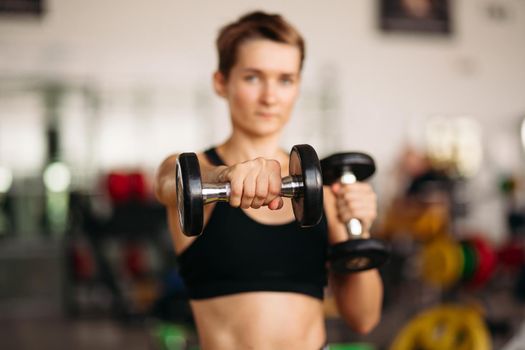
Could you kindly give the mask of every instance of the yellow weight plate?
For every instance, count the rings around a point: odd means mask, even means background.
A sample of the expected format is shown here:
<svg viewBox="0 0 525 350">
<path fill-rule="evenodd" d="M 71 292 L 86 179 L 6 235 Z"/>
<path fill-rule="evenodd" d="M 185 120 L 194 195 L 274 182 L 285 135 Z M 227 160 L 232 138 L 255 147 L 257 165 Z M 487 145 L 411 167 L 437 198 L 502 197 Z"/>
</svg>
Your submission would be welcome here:
<svg viewBox="0 0 525 350">
<path fill-rule="evenodd" d="M 412 221 L 412 231 L 414 238 L 423 241 L 428 241 L 446 233 L 448 224 L 448 208 L 445 208 L 443 205 L 433 204 L 431 205 L 426 205 L 417 219 Z"/>
<path fill-rule="evenodd" d="M 491 347 L 489 333 L 478 311 L 471 307 L 456 305 L 443 305 L 425 311 L 413 318 L 400 332 L 392 344 L 390 350 L 485 350 L 489 350 Z"/>
<path fill-rule="evenodd" d="M 432 284 L 444 288 L 449 287 L 458 281 L 461 276 L 463 268 L 463 256 L 459 245 L 450 239 L 446 238 L 438 238 L 425 245 L 422 251 L 422 272 L 423 278 Z"/>
<path fill-rule="evenodd" d="M 413 200 L 396 200 L 387 208 L 384 221 L 380 230 L 383 236 L 394 236 L 400 234 L 408 234 L 418 241 L 428 241 L 440 235 L 444 235 L 448 232 L 449 212 L 448 207 L 441 204 L 433 204 L 423 203 Z"/>
</svg>

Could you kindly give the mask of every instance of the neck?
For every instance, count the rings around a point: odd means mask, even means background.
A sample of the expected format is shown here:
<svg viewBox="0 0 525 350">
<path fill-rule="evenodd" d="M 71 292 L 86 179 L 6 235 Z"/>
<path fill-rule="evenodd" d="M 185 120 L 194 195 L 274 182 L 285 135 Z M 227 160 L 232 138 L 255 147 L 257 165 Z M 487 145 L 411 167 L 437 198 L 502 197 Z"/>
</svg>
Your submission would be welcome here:
<svg viewBox="0 0 525 350">
<path fill-rule="evenodd" d="M 218 147 L 218 151 L 228 164 L 234 164 L 260 157 L 279 160 L 281 162 L 287 159 L 287 156 L 279 146 L 280 133 L 262 137 L 254 137 L 251 135 L 246 135 L 240 132 L 234 132 L 226 142 Z"/>
</svg>

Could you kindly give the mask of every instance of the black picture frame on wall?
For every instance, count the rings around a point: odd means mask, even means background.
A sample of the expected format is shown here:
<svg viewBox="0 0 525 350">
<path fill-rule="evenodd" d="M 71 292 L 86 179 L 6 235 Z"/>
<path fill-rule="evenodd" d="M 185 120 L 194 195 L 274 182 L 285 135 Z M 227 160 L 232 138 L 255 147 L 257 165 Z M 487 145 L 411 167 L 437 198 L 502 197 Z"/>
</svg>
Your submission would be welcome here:
<svg viewBox="0 0 525 350">
<path fill-rule="evenodd" d="M 43 15 L 44 11 L 44 0 L 0 0 L 0 15 L 20 15 L 39 16 Z"/>
<path fill-rule="evenodd" d="M 379 0 L 380 28 L 385 32 L 398 32 L 447 35 L 452 34 L 451 17 L 450 0 Z"/>
</svg>

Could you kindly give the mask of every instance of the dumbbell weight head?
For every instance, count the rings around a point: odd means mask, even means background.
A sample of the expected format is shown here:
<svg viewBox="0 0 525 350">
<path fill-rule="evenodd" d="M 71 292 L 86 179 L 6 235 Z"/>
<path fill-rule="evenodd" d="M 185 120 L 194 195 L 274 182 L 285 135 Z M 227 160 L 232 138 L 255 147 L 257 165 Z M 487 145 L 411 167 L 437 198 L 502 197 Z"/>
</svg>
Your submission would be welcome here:
<svg viewBox="0 0 525 350">
<path fill-rule="evenodd" d="M 347 152 L 343 153 L 337 153 L 322 160 L 321 163 L 323 174 L 323 181 L 325 185 L 331 185 L 334 183 L 338 182 L 342 184 L 351 184 L 357 181 L 363 181 L 372 175 L 375 171 L 375 164 L 372 158 L 364 153 L 352 152 Z M 360 238 L 363 233 L 362 224 L 358 219 L 353 218 L 346 222 L 347 230 L 350 238 L 355 239 Z"/>
<path fill-rule="evenodd" d="M 323 213 L 323 184 L 320 164 L 316 151 L 309 145 L 304 144 L 300 145 L 296 145 L 291 149 L 289 164 L 289 173 L 292 178 L 302 178 L 303 186 L 302 195 L 296 196 L 292 198 L 292 204 L 295 217 L 302 227 L 309 227 L 318 224 L 322 217 Z"/>
<path fill-rule="evenodd" d="M 330 267 L 332 271 L 340 274 L 344 274 L 362 271 L 379 267 L 383 265 L 389 258 L 389 250 L 382 241 L 374 239 L 356 239 L 354 240 L 348 240 L 331 246 L 330 250 L 329 259 L 331 263 Z"/>
<path fill-rule="evenodd" d="M 200 234 L 203 228 L 204 214 L 203 207 L 204 203 L 202 191 L 202 186 L 200 168 L 196 153 L 183 153 L 178 156 L 176 167 L 176 175 L 177 197 L 178 208 L 180 224 L 184 233 L 189 236 L 196 236 Z"/>
<path fill-rule="evenodd" d="M 382 265 L 388 260 L 389 254 L 389 250 L 385 243 L 379 240 L 373 239 L 361 239 L 362 229 L 361 223 L 357 219 L 353 219 L 346 223 L 350 240 L 332 246 L 330 255 L 331 269 L 337 273 L 351 273 L 376 268 Z M 364 181 L 374 174 L 376 169 L 374 159 L 367 154 L 356 152 L 344 152 L 335 154 L 321 160 L 321 165 L 323 177 L 323 184 L 328 185 L 339 182 L 347 184 L 359 181 Z"/>
<path fill-rule="evenodd" d="M 341 178 L 345 170 L 350 170 L 355 175 L 356 181 L 364 181 L 374 174 L 376 169 L 374 159 L 366 154 L 357 152 L 347 152 L 343 153 L 337 153 L 321 160 L 321 166 L 323 178 L 323 183 L 326 185 L 330 185 L 341 180 Z"/>
</svg>

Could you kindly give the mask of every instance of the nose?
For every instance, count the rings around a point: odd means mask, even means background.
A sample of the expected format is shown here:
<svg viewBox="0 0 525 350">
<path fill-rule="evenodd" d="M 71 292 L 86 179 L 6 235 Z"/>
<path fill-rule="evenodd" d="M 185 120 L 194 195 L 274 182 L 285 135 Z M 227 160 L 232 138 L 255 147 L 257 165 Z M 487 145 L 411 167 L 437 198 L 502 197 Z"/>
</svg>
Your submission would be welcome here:
<svg viewBox="0 0 525 350">
<path fill-rule="evenodd" d="M 277 87 L 275 83 L 271 81 L 266 81 L 263 87 L 261 95 L 261 102 L 267 105 L 270 105 L 276 103 L 278 99 L 277 96 Z"/>
</svg>

